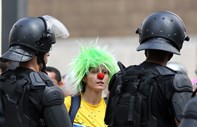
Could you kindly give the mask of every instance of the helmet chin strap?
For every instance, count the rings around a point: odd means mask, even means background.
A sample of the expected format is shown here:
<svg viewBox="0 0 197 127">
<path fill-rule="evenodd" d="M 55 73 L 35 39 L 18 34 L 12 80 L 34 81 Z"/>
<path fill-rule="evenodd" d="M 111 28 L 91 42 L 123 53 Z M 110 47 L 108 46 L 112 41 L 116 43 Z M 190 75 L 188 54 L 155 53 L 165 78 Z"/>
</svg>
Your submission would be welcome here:
<svg viewBox="0 0 197 127">
<path fill-rule="evenodd" d="M 42 68 L 40 70 L 43 72 L 45 72 L 46 66 L 46 64 L 44 60 L 44 54 L 46 53 L 38 53 L 36 54 L 37 58 L 37 61 L 38 65 L 42 65 Z"/>
</svg>

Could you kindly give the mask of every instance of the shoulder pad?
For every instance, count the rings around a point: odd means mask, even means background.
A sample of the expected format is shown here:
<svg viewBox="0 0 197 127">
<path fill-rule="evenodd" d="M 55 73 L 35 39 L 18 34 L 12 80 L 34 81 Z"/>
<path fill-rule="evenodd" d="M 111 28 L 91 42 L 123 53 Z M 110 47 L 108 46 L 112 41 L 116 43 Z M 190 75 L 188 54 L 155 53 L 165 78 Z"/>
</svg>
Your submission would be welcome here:
<svg viewBox="0 0 197 127">
<path fill-rule="evenodd" d="M 60 88 L 56 86 L 54 86 L 50 87 L 46 86 L 43 94 L 43 104 L 46 106 L 50 106 L 59 105 L 64 103 L 64 95 Z"/>
<path fill-rule="evenodd" d="M 47 74 L 43 72 L 37 72 L 41 78 L 45 81 L 51 80 Z"/>
<path fill-rule="evenodd" d="M 190 80 L 187 76 L 187 75 L 181 73 L 177 73 L 177 75 L 176 73 L 173 80 L 173 84 L 176 91 L 185 91 L 192 92 L 192 84 Z"/>
<path fill-rule="evenodd" d="M 159 73 L 161 75 L 174 75 L 175 73 L 175 72 L 171 70 L 166 67 L 165 67 L 160 66 L 156 67 L 156 69 Z"/>
<path fill-rule="evenodd" d="M 30 79 L 31 81 L 33 86 L 45 86 L 46 84 L 43 80 L 38 72 L 32 72 L 28 75 L 30 75 Z"/>
</svg>

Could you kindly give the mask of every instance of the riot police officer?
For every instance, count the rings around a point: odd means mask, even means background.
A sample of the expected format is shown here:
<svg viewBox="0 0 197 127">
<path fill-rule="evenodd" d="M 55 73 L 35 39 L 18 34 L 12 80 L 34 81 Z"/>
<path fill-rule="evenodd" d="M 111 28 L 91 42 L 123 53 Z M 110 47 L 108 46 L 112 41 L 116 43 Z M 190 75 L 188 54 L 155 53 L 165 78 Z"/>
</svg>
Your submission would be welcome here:
<svg viewBox="0 0 197 127">
<path fill-rule="evenodd" d="M 183 108 L 188 100 L 191 98 L 192 92 L 192 86 L 190 81 L 187 75 L 178 72 L 166 67 L 167 62 L 172 58 L 174 54 L 180 55 L 180 51 L 182 47 L 184 40 L 189 41 L 189 37 L 186 35 L 186 31 L 185 26 L 181 18 L 174 13 L 167 11 L 161 11 L 152 13 L 145 18 L 141 25 L 137 30 L 136 33 L 139 34 L 139 40 L 140 44 L 137 48 L 137 51 L 145 50 L 145 54 L 146 58 L 141 64 L 128 67 L 122 73 L 127 76 L 125 81 L 121 82 L 123 86 L 116 90 L 121 93 L 117 95 L 112 91 L 114 86 L 113 81 L 110 81 L 109 88 L 110 92 L 105 121 L 110 127 L 176 127 L 180 120 Z M 113 105 L 110 105 L 112 99 L 117 101 L 117 107 L 113 108 Z M 142 80 L 143 75 L 149 75 L 146 77 L 152 79 L 150 80 L 146 79 Z M 132 93 L 137 91 L 136 90 L 140 92 L 136 94 Z M 132 75 L 128 76 L 132 72 L 136 72 Z M 116 100 L 114 95 L 119 96 Z M 137 77 L 136 79 L 132 79 L 132 77 Z M 112 78 L 115 82 L 117 80 Z M 148 101 L 143 101 L 146 99 Z"/>
<path fill-rule="evenodd" d="M 26 17 L 19 20 L 14 24 L 10 31 L 9 37 L 10 49 L 2 55 L 1 60 L 8 60 L 16 62 L 19 62 L 19 66 L 13 70 L 9 70 L 3 73 L 0 78 L 0 83 L 1 97 L 3 105 L 3 111 L 5 120 L 3 126 L 4 127 L 72 127 L 67 111 L 63 102 L 64 100 L 64 96 L 61 90 L 56 86 L 52 82 L 45 72 L 43 72 L 44 69 L 48 60 L 49 52 L 52 46 L 56 41 L 56 37 L 60 36 L 66 38 L 70 35 L 67 29 L 60 21 L 53 17 L 48 15 L 38 17 Z"/>
</svg>

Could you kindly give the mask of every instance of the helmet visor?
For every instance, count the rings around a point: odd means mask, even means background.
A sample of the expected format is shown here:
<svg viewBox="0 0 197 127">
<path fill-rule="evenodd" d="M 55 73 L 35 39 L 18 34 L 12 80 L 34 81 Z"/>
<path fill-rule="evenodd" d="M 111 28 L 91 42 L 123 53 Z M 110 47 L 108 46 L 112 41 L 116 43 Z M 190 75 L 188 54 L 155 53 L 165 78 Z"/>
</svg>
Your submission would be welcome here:
<svg viewBox="0 0 197 127">
<path fill-rule="evenodd" d="M 57 19 L 53 17 L 48 15 L 43 15 L 45 16 L 42 16 L 45 21 L 46 21 L 47 29 L 49 32 L 54 33 L 55 37 L 60 37 L 65 39 L 66 38 L 70 35 L 68 31 L 68 30 L 64 24 L 63 26 L 63 23 L 58 20 Z"/>
</svg>

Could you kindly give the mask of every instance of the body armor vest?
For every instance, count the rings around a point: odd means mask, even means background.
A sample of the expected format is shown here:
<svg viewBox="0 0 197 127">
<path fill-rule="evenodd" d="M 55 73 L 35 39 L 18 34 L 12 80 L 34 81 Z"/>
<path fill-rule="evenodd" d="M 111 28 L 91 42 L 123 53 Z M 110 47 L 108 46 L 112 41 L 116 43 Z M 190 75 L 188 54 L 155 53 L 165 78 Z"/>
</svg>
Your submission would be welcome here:
<svg viewBox="0 0 197 127">
<path fill-rule="evenodd" d="M 41 80 L 40 79 L 40 84 L 36 83 L 37 86 L 35 86 L 34 82 L 31 78 L 31 74 L 34 73 L 35 79 L 39 80 L 38 75 L 36 76 L 35 74 L 40 74 L 38 73 L 28 69 L 23 70 L 22 71 L 20 67 L 20 71 L 16 69 L 15 71 L 6 71 L 8 72 L 2 74 L 0 80 L 0 89 L 2 93 L 2 101 L 4 109 L 4 111 L 5 123 L 3 127 L 38 127 L 45 126 L 45 125 L 42 114 L 43 106 L 41 101 L 40 103 L 40 98 L 39 98 L 42 94 L 44 90 L 46 85 L 45 81 Z M 23 71 L 22 73 L 20 72 Z"/>
</svg>

